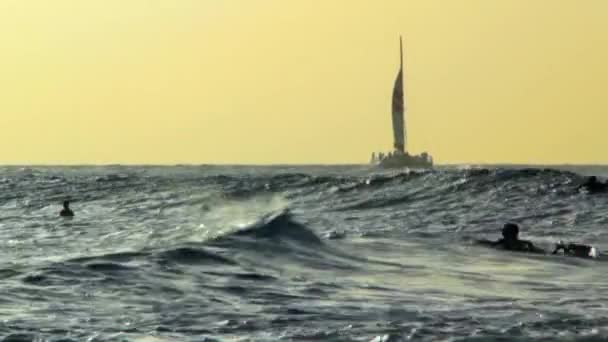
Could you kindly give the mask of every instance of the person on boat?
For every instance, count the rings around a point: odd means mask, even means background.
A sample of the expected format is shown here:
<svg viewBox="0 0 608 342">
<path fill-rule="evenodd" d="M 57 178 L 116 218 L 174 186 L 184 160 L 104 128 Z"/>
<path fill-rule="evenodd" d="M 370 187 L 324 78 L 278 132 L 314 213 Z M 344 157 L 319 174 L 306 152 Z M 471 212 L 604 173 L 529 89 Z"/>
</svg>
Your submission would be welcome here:
<svg viewBox="0 0 608 342">
<path fill-rule="evenodd" d="M 599 257 L 599 253 L 595 247 L 588 245 L 579 244 L 571 243 L 566 244 L 562 241 L 559 241 L 556 245 L 556 247 L 552 254 L 557 254 L 561 250 L 563 250 L 564 255 L 579 257 L 584 258 L 595 258 Z"/>
<path fill-rule="evenodd" d="M 580 189 L 584 189 L 586 190 L 590 193 L 595 193 L 608 191 L 608 184 L 606 183 L 599 182 L 596 176 L 590 176 L 585 182 L 578 187 L 579 191 Z"/>
<path fill-rule="evenodd" d="M 73 217 L 74 215 L 73 211 L 71 210 L 69 206 L 70 202 L 66 200 L 66 201 L 63 202 L 63 209 L 61 210 L 60 215 L 62 217 Z"/>
<path fill-rule="evenodd" d="M 502 236 L 504 237 L 496 241 L 485 240 L 477 240 L 476 242 L 479 244 L 485 245 L 493 247 L 500 247 L 506 250 L 515 251 L 544 254 L 547 252 L 535 246 L 529 241 L 525 240 L 520 240 L 518 236 L 519 232 L 519 225 L 512 223 L 506 223 L 502 229 Z"/>
</svg>

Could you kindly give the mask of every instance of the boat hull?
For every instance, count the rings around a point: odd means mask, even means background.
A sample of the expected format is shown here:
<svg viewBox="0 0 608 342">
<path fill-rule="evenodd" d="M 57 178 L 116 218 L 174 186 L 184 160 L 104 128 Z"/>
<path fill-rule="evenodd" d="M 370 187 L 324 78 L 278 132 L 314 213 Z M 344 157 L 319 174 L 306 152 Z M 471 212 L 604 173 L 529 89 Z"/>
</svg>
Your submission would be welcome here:
<svg viewBox="0 0 608 342">
<path fill-rule="evenodd" d="M 375 164 L 380 167 L 385 168 L 402 168 L 406 167 L 411 168 L 433 168 L 433 163 L 431 159 L 425 158 L 421 156 L 401 155 L 394 155 L 386 157 L 381 160 L 376 162 Z"/>
</svg>

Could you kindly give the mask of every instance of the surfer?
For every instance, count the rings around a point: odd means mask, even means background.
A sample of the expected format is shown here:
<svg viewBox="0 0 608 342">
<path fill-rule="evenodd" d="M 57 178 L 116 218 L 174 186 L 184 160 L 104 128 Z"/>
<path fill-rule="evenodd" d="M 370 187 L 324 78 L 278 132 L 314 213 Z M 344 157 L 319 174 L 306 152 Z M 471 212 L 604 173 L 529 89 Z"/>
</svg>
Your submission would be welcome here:
<svg viewBox="0 0 608 342">
<path fill-rule="evenodd" d="M 512 223 L 506 223 L 502 229 L 502 236 L 504 237 L 496 241 L 485 240 L 477 240 L 476 243 L 494 247 L 500 247 L 506 250 L 515 251 L 528 252 L 533 253 L 544 254 L 547 252 L 535 246 L 529 241 L 525 240 L 521 240 L 518 238 L 519 230 L 519 225 Z"/>
<path fill-rule="evenodd" d="M 74 215 L 73 211 L 69 208 L 69 206 L 70 202 L 66 200 L 66 201 L 63 202 L 63 208 L 60 213 L 60 216 L 63 217 L 73 217 Z"/>
<path fill-rule="evenodd" d="M 578 189 L 584 189 L 588 191 L 590 193 L 595 193 L 604 192 L 608 190 L 608 184 L 598 181 L 596 176 L 590 176 L 583 184 L 579 185 Z"/>
<path fill-rule="evenodd" d="M 522 240 L 518 239 L 519 228 L 517 224 L 511 223 L 506 223 L 503 227 L 502 232 L 503 238 L 496 241 L 485 240 L 477 240 L 476 243 L 492 247 L 501 247 L 505 250 L 527 252 L 541 254 L 546 254 L 546 251 L 533 245 L 530 241 Z M 566 244 L 560 240 L 556 245 L 555 249 L 551 254 L 556 254 L 561 250 L 563 250 L 563 254 L 567 256 L 586 258 L 598 258 L 600 254 L 595 247 L 589 245 L 570 243 Z"/>
</svg>

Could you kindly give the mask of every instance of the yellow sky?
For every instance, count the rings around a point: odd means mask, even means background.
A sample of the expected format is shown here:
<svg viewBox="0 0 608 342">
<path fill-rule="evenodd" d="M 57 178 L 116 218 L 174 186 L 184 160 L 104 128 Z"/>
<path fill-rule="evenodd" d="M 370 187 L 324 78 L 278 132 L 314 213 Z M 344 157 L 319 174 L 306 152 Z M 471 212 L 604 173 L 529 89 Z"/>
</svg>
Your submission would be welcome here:
<svg viewBox="0 0 608 342">
<path fill-rule="evenodd" d="M 608 163 L 608 95 L 608 1 L 600 0 L 240 0 L 0 0 L 0 147 L 0 163 L 22 164 L 77 163 L 366 163 L 372 151 L 389 150 L 392 145 L 390 110 L 392 86 L 398 67 L 398 36 L 403 33 L 405 46 L 407 121 L 411 152 L 429 151 L 439 163 L 472 162 L 553 163 Z"/>
</svg>

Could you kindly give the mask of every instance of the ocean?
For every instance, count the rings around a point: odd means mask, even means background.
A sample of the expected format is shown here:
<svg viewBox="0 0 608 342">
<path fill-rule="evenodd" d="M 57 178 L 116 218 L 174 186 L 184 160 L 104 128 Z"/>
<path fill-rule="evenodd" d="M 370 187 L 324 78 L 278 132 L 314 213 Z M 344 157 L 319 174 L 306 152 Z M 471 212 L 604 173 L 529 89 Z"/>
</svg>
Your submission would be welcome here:
<svg viewBox="0 0 608 342">
<path fill-rule="evenodd" d="M 0 341 L 157 341 L 529 341 L 602 341 L 608 339 L 608 263 L 601 259 L 591 260 L 555 255 L 532 255 L 485 248 L 471 243 L 476 238 L 498 239 L 504 222 L 520 223 L 521 236 L 550 251 L 558 240 L 593 244 L 600 250 L 608 250 L 608 194 L 589 194 L 576 189 L 587 175 L 608 176 L 608 167 L 594 166 L 533 167 L 529 166 L 445 166 L 432 171 L 380 170 L 367 166 L 200 166 L 0 167 Z M 57 217 L 64 199 L 70 199 L 76 216 L 71 219 Z"/>
</svg>

